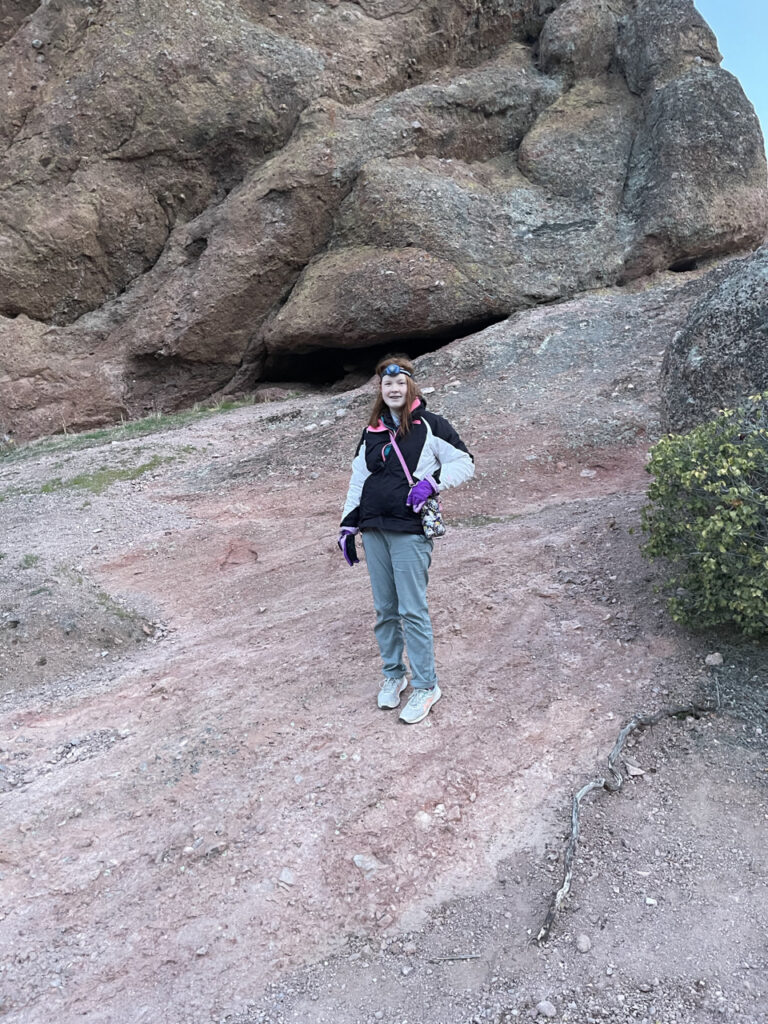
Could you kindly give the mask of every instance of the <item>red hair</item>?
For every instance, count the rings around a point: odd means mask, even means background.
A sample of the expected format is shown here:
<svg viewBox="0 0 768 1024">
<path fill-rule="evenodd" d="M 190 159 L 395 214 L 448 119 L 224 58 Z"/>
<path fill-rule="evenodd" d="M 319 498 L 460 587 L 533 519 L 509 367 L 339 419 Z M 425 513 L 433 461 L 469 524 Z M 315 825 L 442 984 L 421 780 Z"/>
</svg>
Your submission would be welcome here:
<svg viewBox="0 0 768 1024">
<path fill-rule="evenodd" d="M 388 355 L 379 361 L 375 370 L 377 381 L 378 393 L 372 407 L 368 426 L 377 427 L 384 411 L 387 407 L 381 393 L 381 382 L 384 370 L 388 365 L 395 363 L 412 375 L 415 371 L 412 363 L 406 356 Z M 399 413 L 400 421 L 398 432 L 403 436 L 407 434 L 411 427 L 411 412 L 415 401 L 422 397 L 419 388 L 412 376 L 406 376 L 406 396 L 404 405 Z"/>
</svg>

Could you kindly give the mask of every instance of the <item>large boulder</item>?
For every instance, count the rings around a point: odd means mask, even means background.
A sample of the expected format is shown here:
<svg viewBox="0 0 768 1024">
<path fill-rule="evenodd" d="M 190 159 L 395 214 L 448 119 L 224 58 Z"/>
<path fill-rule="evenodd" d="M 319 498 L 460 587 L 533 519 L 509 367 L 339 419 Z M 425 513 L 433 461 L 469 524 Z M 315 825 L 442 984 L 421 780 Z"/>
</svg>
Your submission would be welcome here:
<svg viewBox="0 0 768 1024">
<path fill-rule="evenodd" d="M 588 202 L 600 201 L 614 217 L 621 206 L 629 159 L 636 134 L 640 103 L 629 93 L 622 77 L 605 77 L 589 78 L 577 83 L 542 113 L 521 144 L 517 157 L 518 166 L 527 178 L 550 193 Z"/>
<path fill-rule="evenodd" d="M 766 231 L 766 170 L 764 146 L 756 113 L 733 76 L 721 69 L 696 65 L 652 93 L 646 100 L 645 119 L 636 137 L 629 168 L 623 211 L 633 235 L 626 257 L 626 278 L 639 277 L 661 267 L 695 263 L 702 258 L 748 249 L 763 241 Z"/>
<path fill-rule="evenodd" d="M 356 1 L 198 0 L 183 6 L 163 0 L 62 0 L 38 5 L 0 2 L 0 66 L 11 84 L 0 96 L 0 184 L 4 197 L 0 244 L 0 347 L 14 356 L 0 389 L 0 416 L 21 434 L 183 405 L 221 389 L 246 390 L 261 379 L 273 356 L 415 338 L 440 340 L 538 304 L 760 244 L 766 232 L 766 167 L 760 126 L 735 80 L 719 68 L 715 39 L 688 0 L 369 0 Z M 30 418 L 15 399 L 13 379 L 40 390 L 40 405 L 56 414 Z M 50 403 L 56 380 L 64 393 L 87 395 L 89 400 Z M 111 384 L 106 392 L 96 378 L 102 363 Z"/>
<path fill-rule="evenodd" d="M 768 246 L 763 246 L 750 258 L 733 262 L 724 273 L 724 277 L 691 310 L 681 330 L 676 333 L 665 355 L 661 383 L 663 424 L 668 431 L 682 432 L 711 417 L 721 408 L 734 406 L 746 396 L 768 389 Z"/>
<path fill-rule="evenodd" d="M 693 64 L 719 65 L 721 58 L 715 36 L 695 7 L 693 0 L 628 0 L 626 11 L 620 22 L 617 54 L 629 88 L 637 94 L 643 94 L 651 88 L 660 86 L 684 73 Z"/>
<path fill-rule="evenodd" d="M 757 117 L 735 78 L 718 66 L 721 58 L 714 35 L 690 0 L 629 0 L 619 23 L 617 57 L 629 90 L 642 98 L 644 111 L 628 166 L 623 213 L 629 236 L 625 260 L 625 279 L 637 278 L 662 267 L 691 267 L 702 258 L 752 248 L 761 243 L 766 231 L 766 169 L 764 145 Z"/>
<path fill-rule="evenodd" d="M 595 76 L 607 71 L 615 61 L 618 38 L 618 20 L 608 0 L 568 0 L 549 17 L 541 34 L 539 51 L 541 65 L 544 71 L 561 70 L 571 79 Z"/>
</svg>

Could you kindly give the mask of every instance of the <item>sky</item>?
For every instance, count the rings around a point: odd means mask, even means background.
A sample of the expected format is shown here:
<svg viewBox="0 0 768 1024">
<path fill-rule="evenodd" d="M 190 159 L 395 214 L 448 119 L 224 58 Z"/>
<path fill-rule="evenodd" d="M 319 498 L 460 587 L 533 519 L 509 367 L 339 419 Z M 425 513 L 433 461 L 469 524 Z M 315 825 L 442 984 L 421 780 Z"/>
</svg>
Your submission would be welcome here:
<svg viewBox="0 0 768 1024">
<path fill-rule="evenodd" d="M 768 53 L 768 0 L 695 0 L 695 5 L 716 35 L 723 59 L 722 66 L 735 75 L 739 80 L 745 93 L 754 106 L 761 123 L 764 137 L 768 140 L 768 74 L 766 70 L 766 57 Z"/>
</svg>

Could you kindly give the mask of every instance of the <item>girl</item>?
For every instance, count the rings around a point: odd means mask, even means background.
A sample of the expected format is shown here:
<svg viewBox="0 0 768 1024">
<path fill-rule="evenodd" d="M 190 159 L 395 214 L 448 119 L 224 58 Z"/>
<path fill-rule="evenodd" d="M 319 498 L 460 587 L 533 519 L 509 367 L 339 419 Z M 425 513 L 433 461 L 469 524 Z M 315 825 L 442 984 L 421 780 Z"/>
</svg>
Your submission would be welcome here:
<svg viewBox="0 0 768 1024">
<path fill-rule="evenodd" d="M 424 535 L 419 512 L 428 498 L 474 476 L 474 460 L 448 420 L 429 412 L 414 380 L 414 365 L 404 357 L 387 357 L 377 365 L 377 395 L 353 463 L 351 479 L 343 513 L 338 544 L 349 565 L 357 563 L 354 536 L 361 531 L 376 612 L 375 633 L 381 655 L 384 680 L 377 697 L 380 709 L 398 708 L 407 683 L 403 653 L 406 645 L 411 669 L 413 691 L 399 718 L 410 725 L 424 719 L 441 695 L 436 676 L 433 635 L 426 595 L 433 542 Z M 414 481 L 412 487 L 392 444 L 397 444 Z"/>
</svg>

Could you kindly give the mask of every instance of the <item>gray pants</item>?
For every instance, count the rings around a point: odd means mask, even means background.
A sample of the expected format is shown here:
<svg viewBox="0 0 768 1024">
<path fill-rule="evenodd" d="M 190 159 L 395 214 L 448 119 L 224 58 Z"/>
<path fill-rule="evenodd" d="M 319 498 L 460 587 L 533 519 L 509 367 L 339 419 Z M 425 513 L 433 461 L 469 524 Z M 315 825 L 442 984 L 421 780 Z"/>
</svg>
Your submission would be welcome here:
<svg viewBox="0 0 768 1024">
<path fill-rule="evenodd" d="M 433 543 L 422 534 L 410 534 L 378 530 L 364 530 L 362 537 L 376 614 L 375 634 L 381 654 L 384 677 L 400 677 L 406 672 L 403 656 L 406 644 L 412 675 L 412 687 L 417 688 L 432 688 L 437 682 L 435 665 L 433 633 L 427 605 L 427 586 Z"/>
</svg>

